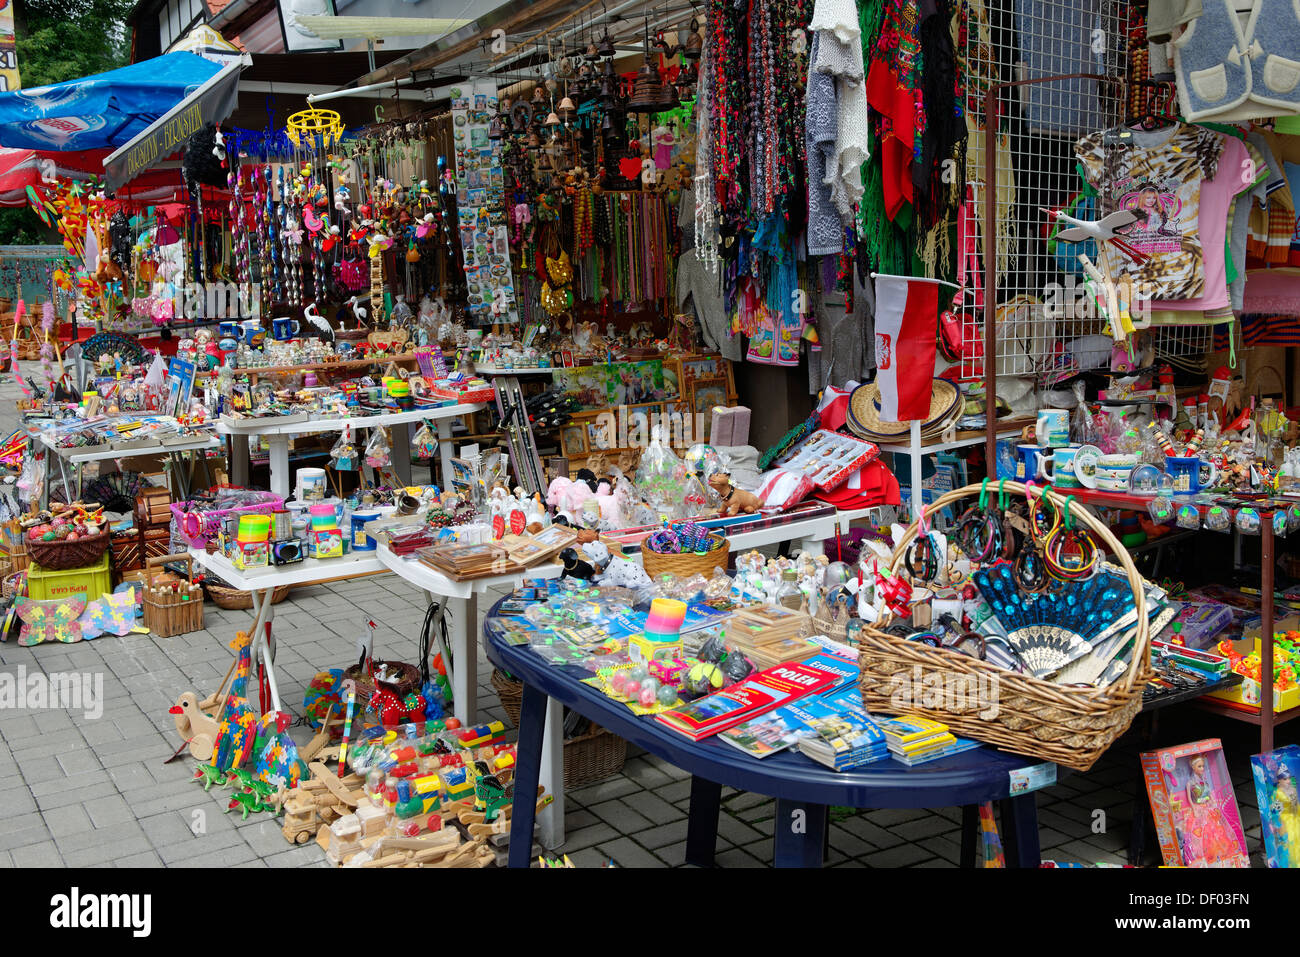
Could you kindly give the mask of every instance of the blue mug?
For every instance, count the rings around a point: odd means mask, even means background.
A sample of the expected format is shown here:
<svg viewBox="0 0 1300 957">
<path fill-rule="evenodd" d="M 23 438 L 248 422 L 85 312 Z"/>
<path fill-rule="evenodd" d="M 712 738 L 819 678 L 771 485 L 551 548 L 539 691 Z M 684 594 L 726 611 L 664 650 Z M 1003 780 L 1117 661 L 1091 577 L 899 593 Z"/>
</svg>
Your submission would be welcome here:
<svg viewBox="0 0 1300 957">
<path fill-rule="evenodd" d="M 299 334 L 300 325 L 298 321 L 293 319 L 280 317 L 272 319 L 272 335 L 276 340 L 285 341 L 290 339 Z"/>
<path fill-rule="evenodd" d="M 223 339 L 230 338 L 240 338 L 240 327 L 239 323 L 232 321 L 224 321 L 219 324 L 219 337 Z"/>
<path fill-rule="evenodd" d="M 1074 464 L 1074 459 L 1078 447 L 1061 447 L 1054 449 L 1050 455 L 1040 456 L 1039 463 L 1039 474 L 1055 487 L 1062 488 L 1081 488 L 1081 483 L 1075 473 Z"/>
<path fill-rule="evenodd" d="M 1218 470 L 1213 464 L 1204 460 L 1197 456 L 1167 456 L 1166 461 L 1166 469 L 1172 480 L 1174 494 L 1195 494 L 1215 484 L 1218 476 Z M 1207 468 L 1211 471 L 1208 480 L 1201 482 L 1202 468 Z"/>
<path fill-rule="evenodd" d="M 241 323 L 242 331 L 242 337 L 247 344 L 253 345 L 257 336 L 262 333 L 263 329 L 260 320 L 245 320 Z"/>
<path fill-rule="evenodd" d="M 1047 449 L 1042 446 L 1021 444 L 1017 447 L 1017 458 L 1015 468 L 1015 480 L 1021 482 L 1038 480 L 1042 471 L 1042 459 Z"/>
</svg>

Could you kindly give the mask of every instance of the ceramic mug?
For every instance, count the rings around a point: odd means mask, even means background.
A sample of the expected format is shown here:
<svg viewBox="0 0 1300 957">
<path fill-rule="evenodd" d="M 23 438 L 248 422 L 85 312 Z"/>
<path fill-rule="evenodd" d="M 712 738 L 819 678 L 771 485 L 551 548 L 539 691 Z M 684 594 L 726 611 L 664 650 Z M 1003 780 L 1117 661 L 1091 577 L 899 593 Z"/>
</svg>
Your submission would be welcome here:
<svg viewBox="0 0 1300 957">
<path fill-rule="evenodd" d="M 1074 465 L 1074 459 L 1078 449 L 1074 447 L 1055 448 L 1051 454 L 1040 458 L 1039 467 L 1039 474 L 1051 484 L 1059 488 L 1078 488 L 1082 485 L 1075 474 Z"/>
<path fill-rule="evenodd" d="M 1097 488 L 1101 490 L 1124 492 L 1128 491 L 1132 472 L 1138 463 L 1138 456 L 1125 454 L 1103 455 L 1096 469 L 1096 480 Z"/>
<path fill-rule="evenodd" d="M 1041 446 L 1025 444 L 1019 444 L 1017 448 L 1017 459 L 1015 467 L 1015 480 L 1021 482 L 1030 481 L 1039 477 L 1042 468 L 1041 462 L 1045 449 Z"/>
<path fill-rule="evenodd" d="M 1059 448 L 1070 445 L 1069 434 L 1069 410 L 1051 409 L 1041 409 L 1037 415 L 1035 433 L 1038 441 L 1041 445 L 1053 448 Z"/>
<path fill-rule="evenodd" d="M 1194 494 L 1214 485 L 1218 476 L 1218 470 L 1212 463 L 1204 460 L 1197 456 L 1168 456 L 1166 460 L 1166 469 L 1173 482 L 1173 493 L 1178 494 Z M 1201 482 L 1201 468 L 1210 468 L 1210 476 L 1207 482 Z"/>
<path fill-rule="evenodd" d="M 272 319 L 273 337 L 277 340 L 283 341 L 291 339 L 299 333 L 300 323 L 296 320 L 283 317 Z"/>
<path fill-rule="evenodd" d="M 262 332 L 262 325 L 260 320 L 253 319 L 245 320 L 241 323 L 242 331 L 242 337 L 247 344 L 252 345 L 257 335 Z"/>
</svg>

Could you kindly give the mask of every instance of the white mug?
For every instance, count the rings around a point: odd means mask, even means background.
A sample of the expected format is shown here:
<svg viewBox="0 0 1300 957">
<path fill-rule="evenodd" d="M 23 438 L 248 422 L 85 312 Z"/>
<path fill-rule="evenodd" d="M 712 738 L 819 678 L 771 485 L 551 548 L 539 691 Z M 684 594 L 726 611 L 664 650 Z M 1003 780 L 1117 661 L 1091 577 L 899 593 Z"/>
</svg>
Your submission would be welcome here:
<svg viewBox="0 0 1300 957">
<path fill-rule="evenodd" d="M 1035 431 L 1037 440 L 1040 445 L 1055 448 L 1063 447 L 1070 444 L 1069 435 L 1069 411 L 1057 409 L 1043 409 L 1038 411 Z"/>
</svg>

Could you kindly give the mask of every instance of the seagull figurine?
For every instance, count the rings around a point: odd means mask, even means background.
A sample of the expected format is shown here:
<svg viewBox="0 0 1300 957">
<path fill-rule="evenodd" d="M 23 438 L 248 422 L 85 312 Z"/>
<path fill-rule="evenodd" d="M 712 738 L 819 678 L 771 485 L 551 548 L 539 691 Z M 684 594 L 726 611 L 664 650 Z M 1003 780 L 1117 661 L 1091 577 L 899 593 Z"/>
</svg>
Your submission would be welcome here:
<svg viewBox="0 0 1300 957">
<path fill-rule="evenodd" d="M 1057 238 L 1062 241 L 1074 243 L 1092 239 L 1102 242 L 1108 242 L 1120 249 L 1137 264 L 1142 264 L 1151 259 L 1149 255 L 1137 249 L 1117 234 L 1119 230 L 1132 225 L 1137 219 L 1136 213 L 1126 210 L 1116 211 L 1096 221 L 1083 220 L 1070 216 L 1059 210 L 1053 210 L 1039 207 L 1051 219 L 1067 222 L 1071 225 L 1057 233 Z"/>
</svg>

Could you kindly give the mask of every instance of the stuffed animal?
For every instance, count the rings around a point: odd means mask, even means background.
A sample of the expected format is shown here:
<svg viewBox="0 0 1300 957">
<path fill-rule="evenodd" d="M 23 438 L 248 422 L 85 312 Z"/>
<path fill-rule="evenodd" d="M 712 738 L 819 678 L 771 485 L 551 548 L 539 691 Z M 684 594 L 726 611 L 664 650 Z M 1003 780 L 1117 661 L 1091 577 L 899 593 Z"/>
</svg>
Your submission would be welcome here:
<svg viewBox="0 0 1300 957">
<path fill-rule="evenodd" d="M 549 484 L 546 500 L 547 504 L 570 515 L 577 515 L 583 503 L 592 498 L 595 494 L 589 485 L 583 481 L 575 481 L 565 477 L 557 477 Z"/>
<path fill-rule="evenodd" d="M 761 500 L 751 492 L 738 488 L 733 484 L 729 473 L 718 471 L 708 478 L 708 484 L 718 495 L 722 503 L 719 514 L 723 516 L 733 516 L 741 514 L 752 514 L 758 511 L 762 504 Z"/>
<path fill-rule="evenodd" d="M 612 559 L 599 578 L 600 584 L 613 587 L 620 587 L 635 589 L 652 585 L 652 580 L 649 575 L 640 564 L 630 559 L 618 557 Z"/>
</svg>

